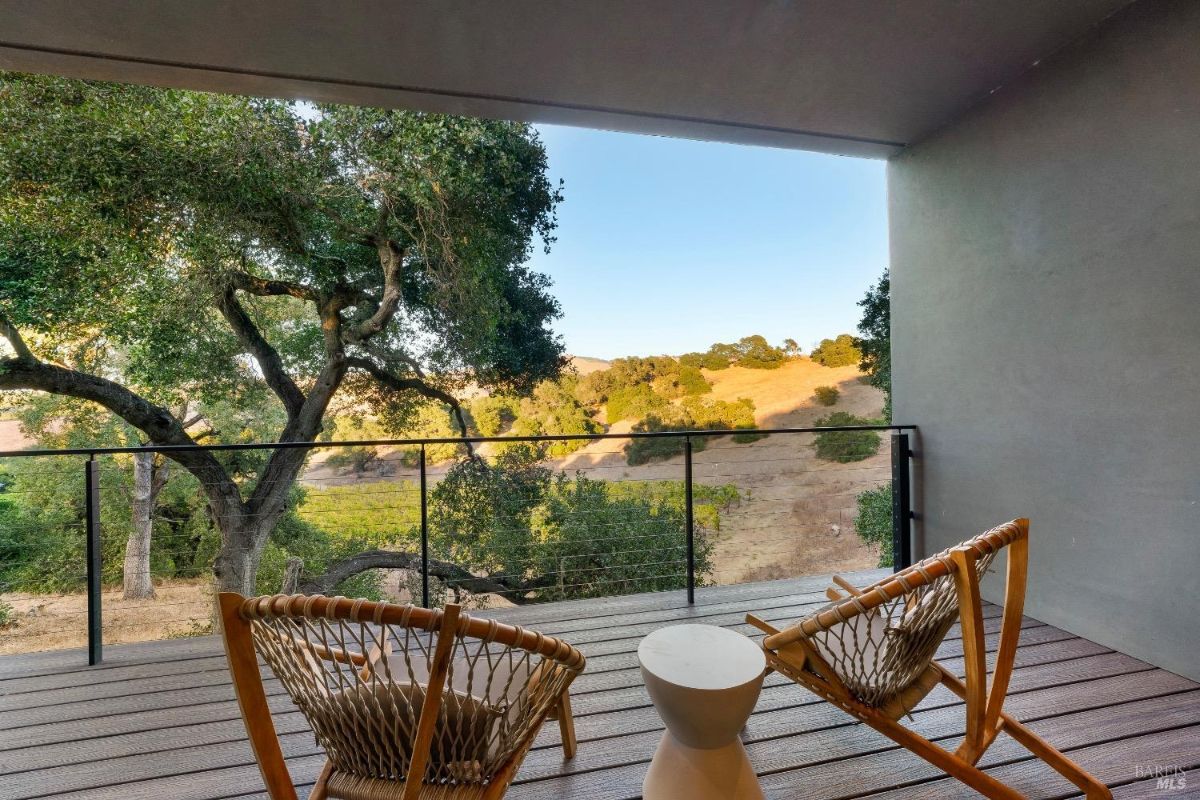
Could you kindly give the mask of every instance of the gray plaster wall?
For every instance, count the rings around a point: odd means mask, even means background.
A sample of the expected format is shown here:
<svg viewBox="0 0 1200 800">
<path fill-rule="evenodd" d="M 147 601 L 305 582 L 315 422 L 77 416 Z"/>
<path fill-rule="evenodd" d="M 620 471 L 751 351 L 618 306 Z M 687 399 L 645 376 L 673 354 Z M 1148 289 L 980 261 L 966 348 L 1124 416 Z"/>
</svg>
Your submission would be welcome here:
<svg viewBox="0 0 1200 800">
<path fill-rule="evenodd" d="M 952 125 L 891 159 L 888 172 L 892 258 L 894 395 L 895 420 L 920 425 L 917 548 L 930 553 L 1012 517 L 1032 518 L 1028 614 L 1169 669 L 1200 680 L 1200 2 L 1142 0 L 988 99 Z M 992 578 L 986 592 L 997 599 L 1001 583 Z"/>
</svg>

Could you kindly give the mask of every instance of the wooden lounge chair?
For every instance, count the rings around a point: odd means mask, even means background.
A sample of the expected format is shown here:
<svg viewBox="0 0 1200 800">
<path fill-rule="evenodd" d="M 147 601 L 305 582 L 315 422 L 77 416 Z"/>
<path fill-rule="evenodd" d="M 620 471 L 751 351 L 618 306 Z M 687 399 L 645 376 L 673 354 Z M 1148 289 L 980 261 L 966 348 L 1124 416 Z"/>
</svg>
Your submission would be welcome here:
<svg viewBox="0 0 1200 800">
<path fill-rule="evenodd" d="M 833 602 L 792 626 L 779 630 L 751 615 L 746 620 L 768 634 L 763 641 L 769 668 L 785 675 L 989 798 L 1014 799 L 1022 795 L 975 766 L 1002 730 L 1082 790 L 1088 798 L 1111 798 L 1110 790 L 1003 710 L 1020 632 L 1028 562 L 1028 520 L 1019 519 L 1000 526 L 860 590 L 838 576 L 826 594 Z M 900 721 L 940 682 L 965 701 L 966 733 L 959 747 L 952 752 L 906 728 Z M 998 649 L 989 688 L 979 582 L 999 551 L 1008 548 L 1006 593 Z M 957 620 L 961 621 L 966 683 L 932 659 L 947 632 Z"/>
<path fill-rule="evenodd" d="M 297 795 L 274 728 L 256 653 L 267 664 L 306 718 L 329 758 L 309 797 L 351 800 L 396 800 L 478 798 L 485 800 L 502 797 L 545 719 L 558 718 L 566 757 L 574 756 L 575 738 L 567 688 L 584 667 L 584 656 L 572 646 L 542 634 L 463 614 L 455 604 L 436 610 L 341 598 L 278 595 L 250 598 L 224 592 L 219 597 L 227 659 L 250 741 L 271 800 L 295 800 Z"/>
</svg>

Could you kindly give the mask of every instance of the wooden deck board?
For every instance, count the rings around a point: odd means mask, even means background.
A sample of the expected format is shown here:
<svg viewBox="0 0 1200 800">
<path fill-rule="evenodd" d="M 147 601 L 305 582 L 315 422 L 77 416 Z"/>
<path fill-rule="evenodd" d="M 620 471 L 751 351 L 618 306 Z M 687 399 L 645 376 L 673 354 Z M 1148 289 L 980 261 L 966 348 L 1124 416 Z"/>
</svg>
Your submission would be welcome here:
<svg viewBox="0 0 1200 800">
<path fill-rule="evenodd" d="M 197 800 L 263 796 L 261 782 L 247 746 L 217 639 L 209 638 L 109 647 L 104 666 L 87 668 L 78 650 L 0 658 L 0 800 L 29 800 L 40 797 L 116 798 L 163 797 Z M 560 636 L 580 646 L 590 663 L 573 690 L 580 747 L 576 760 L 563 762 L 556 725 L 543 729 L 508 795 L 516 800 L 569 797 L 627 800 L 639 797 L 642 777 L 663 728 L 641 683 L 635 650 L 642 636 L 661 626 L 686 621 L 722 625 L 754 637 L 758 633 L 742 622 L 748 610 L 781 624 L 823 604 L 824 577 L 700 589 L 695 607 L 678 592 L 492 611 L 490 615 Z M 1200 767 L 1200 685 L 1037 621 L 1025 619 L 1008 709 L 1118 788 L 1119 798 L 1155 797 L 1156 784 L 1137 771 L 1151 764 L 1176 764 L 1186 771 Z M 769 797 L 826 800 L 864 796 L 966 797 L 970 793 L 871 730 L 779 676 L 772 675 L 742 736 Z M 313 782 L 324 761 L 303 719 L 273 679 L 267 689 L 293 777 L 300 786 Z M 1001 740 L 988 754 L 983 765 L 1033 797 L 1070 796 L 1072 788 L 1012 743 Z M 953 743 L 963 735 L 960 701 L 940 686 L 917 709 L 911 722 L 923 735 Z M 961 670 L 961 640 L 953 630 L 939 651 L 939 659 L 951 670 Z M 985 611 L 988 651 L 996 646 L 997 608 Z M 1192 774 L 1188 792 L 1200 784 L 1200 775 Z M 856 576 L 867 583 L 879 572 Z"/>
</svg>

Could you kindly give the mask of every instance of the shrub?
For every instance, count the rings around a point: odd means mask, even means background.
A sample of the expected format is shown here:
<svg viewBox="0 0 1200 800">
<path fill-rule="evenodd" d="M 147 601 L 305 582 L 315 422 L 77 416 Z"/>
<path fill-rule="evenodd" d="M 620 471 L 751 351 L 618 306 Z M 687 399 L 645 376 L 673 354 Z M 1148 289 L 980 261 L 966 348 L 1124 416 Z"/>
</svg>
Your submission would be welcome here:
<svg viewBox="0 0 1200 800">
<path fill-rule="evenodd" d="M 299 557 L 303 562 L 303 574 L 311 576 L 324 574 L 332 563 L 368 549 L 394 543 L 390 536 L 378 534 L 359 537 L 329 530 L 306 521 L 289 512 L 279 522 L 263 552 L 257 576 L 256 590 L 260 593 L 269 594 L 280 591 L 288 557 Z M 351 577 L 337 585 L 333 594 L 381 601 L 383 574 L 381 570 L 371 570 Z M 385 523 L 386 517 L 375 517 L 378 522 Z"/>
<path fill-rule="evenodd" d="M 727 355 L 716 353 L 709 353 L 704 355 L 701 366 L 706 369 L 717 371 L 725 369 L 731 366 L 731 358 Z"/>
<path fill-rule="evenodd" d="M 864 460 L 876 454 L 882 441 L 875 431 L 831 431 L 818 434 L 815 441 L 817 457 L 823 460 L 841 463 L 850 463 Z M 834 412 L 816 421 L 816 427 L 829 427 L 867 425 L 872 424 L 874 420 L 860 418 L 846 412 Z"/>
<path fill-rule="evenodd" d="M 377 448 L 364 446 L 353 446 L 338 449 L 325 460 L 326 465 L 335 470 L 349 468 L 356 474 L 363 474 L 369 466 L 378 459 L 379 454 Z"/>
<path fill-rule="evenodd" d="M 687 366 L 702 367 L 713 370 L 725 369 L 732 364 L 746 368 L 773 369 L 782 366 L 788 358 L 788 354 L 783 348 L 773 347 L 762 335 L 753 335 L 742 338 L 734 343 L 714 343 L 706 353 L 690 353 L 680 357 L 680 363 Z"/>
<path fill-rule="evenodd" d="M 652 387 L 647 382 L 631 386 L 619 388 L 609 395 L 606 414 L 609 425 L 624 419 L 644 419 L 652 414 L 661 413 L 669 404 L 667 400 L 653 391 Z"/>
<path fill-rule="evenodd" d="M 682 588 L 685 584 L 686 535 L 685 512 L 681 506 L 646 497 L 623 496 L 607 482 L 579 476 L 572 478 L 559 474 L 548 494 L 545 513 L 537 519 L 537 540 L 548 545 L 536 548 L 532 554 L 536 561 L 532 572 L 555 576 L 556 580 L 538 593 L 539 599 L 554 600 L 578 597 L 602 597 L 620 593 L 658 591 Z M 701 584 L 710 571 L 712 544 L 702 531 L 696 532 L 694 553 L 697 576 Z"/>
<path fill-rule="evenodd" d="M 648 385 L 665 378 L 669 384 L 677 377 L 681 362 L 667 356 L 656 356 L 647 358 L 633 357 L 615 359 L 608 368 L 591 373 L 578 380 L 574 393 L 580 402 L 589 406 L 599 406 L 609 401 L 614 393 L 620 390 L 628 390 L 640 384 Z"/>
<path fill-rule="evenodd" d="M 834 339 L 825 339 L 811 352 L 811 359 L 824 366 L 833 368 L 853 365 L 857 365 L 862 358 L 862 354 L 856 345 L 856 339 L 849 334 L 843 334 Z"/>
<path fill-rule="evenodd" d="M 689 365 L 679 365 L 676 371 L 656 377 L 650 385 L 656 394 L 668 399 L 675 399 L 690 396 L 697 396 L 711 392 L 712 384 L 703 375 L 698 367 Z"/>
<path fill-rule="evenodd" d="M 505 427 L 515 422 L 520 403 L 516 398 L 500 395 L 486 395 L 473 399 L 468 405 L 468 409 L 477 431 L 484 436 L 498 436 Z"/>
<path fill-rule="evenodd" d="M 836 404 L 840 396 L 840 392 L 836 387 L 830 386 L 819 386 L 813 392 L 818 403 L 823 406 L 832 406 Z"/>
<path fill-rule="evenodd" d="M 587 409 L 580 404 L 575 393 L 577 383 L 574 377 L 568 376 L 556 381 L 542 381 L 530 397 L 521 400 L 517 419 L 511 431 L 518 435 L 571 435 L 597 433 L 602 429 L 591 417 Z M 552 442 L 546 449 L 546 455 L 559 458 L 587 446 L 586 439 Z"/>
<path fill-rule="evenodd" d="M 664 437 L 638 438 L 630 440 L 625 447 L 627 463 L 632 466 L 639 466 L 654 460 L 664 460 L 683 453 L 685 446 L 685 437 Z M 634 426 L 634 432 L 657 431 L 685 431 L 695 429 L 690 420 L 678 417 L 673 421 L 666 421 L 655 415 L 651 415 Z M 692 441 L 694 453 L 706 448 L 708 437 L 694 437 Z"/>
<path fill-rule="evenodd" d="M 80 567 L 85 561 L 83 483 L 81 474 L 64 474 L 65 469 L 38 459 L 14 459 L 7 471 L 0 501 L 0 590 L 39 593 L 67 593 L 83 590 L 84 576 Z M 105 460 L 102 467 L 101 508 L 102 581 L 107 585 L 120 581 L 126 540 L 132 527 L 128 503 L 112 502 L 110 498 L 126 496 L 130 490 L 128 470 L 113 469 L 110 460 Z M 152 569 L 158 572 L 163 568 L 162 549 L 152 553 Z M 171 487 L 169 483 L 164 495 L 169 495 Z"/>
<path fill-rule="evenodd" d="M 346 441 L 390 438 L 390 432 L 374 417 L 351 415 L 339 415 L 333 418 L 333 423 L 321 437 L 323 441 Z"/>
<path fill-rule="evenodd" d="M 740 398 L 734 402 L 688 397 L 677 407 L 671 407 L 661 414 L 652 414 L 633 427 L 633 431 L 737 430 L 732 440 L 738 443 L 749 443 L 766 436 L 752 431 L 755 427 L 753 402 L 747 398 Z M 684 437 L 633 438 L 625 447 L 627 463 L 635 466 L 681 454 L 684 450 Z M 697 436 L 692 439 L 693 452 L 703 451 L 711 437 Z"/>
<path fill-rule="evenodd" d="M 15 618 L 12 606 L 0 599 L 0 630 L 7 628 L 15 624 Z"/>
<path fill-rule="evenodd" d="M 755 369 L 775 369 L 780 367 L 787 361 L 787 354 L 783 349 L 772 346 L 760 334 L 742 338 L 735 347 L 738 353 L 736 364 L 741 367 Z"/>
<path fill-rule="evenodd" d="M 735 484 L 710 485 L 701 483 L 693 483 L 693 506 L 694 520 L 697 525 L 715 531 L 720 531 L 720 512 L 725 511 L 743 498 L 741 492 Z M 648 500 L 656 506 L 663 504 L 670 505 L 682 511 L 686 510 L 686 491 L 684 482 L 665 480 L 608 481 L 610 497 L 634 497 Z"/>
<path fill-rule="evenodd" d="M 440 403 L 425 403 L 418 408 L 406 427 L 402 432 L 403 438 L 420 439 L 453 439 L 461 436 L 461 429 L 449 408 Z M 467 454 L 465 445 L 453 443 L 426 444 L 426 464 L 436 464 L 455 460 Z M 410 468 L 416 467 L 419 462 L 419 445 L 400 448 L 401 463 Z"/>
<path fill-rule="evenodd" d="M 857 515 L 854 522 L 856 531 L 859 537 L 878 553 L 878 567 L 893 567 L 892 538 L 892 488 L 889 483 L 880 487 L 862 492 L 857 496 Z"/>
<path fill-rule="evenodd" d="M 536 463 L 541 454 L 534 448 L 515 445 L 490 464 L 478 459 L 457 463 L 432 492 L 430 510 L 431 546 L 439 558 L 450 560 L 477 575 L 524 580 L 537 600 L 606 596 L 620 593 L 682 588 L 684 580 L 677 565 L 687 556 L 681 484 L 671 490 L 639 488 L 550 471 Z M 710 545 L 703 536 L 696 536 L 696 569 L 701 576 L 710 570 Z M 719 503 L 733 502 L 727 490 L 714 486 L 712 498 L 704 497 L 716 515 Z"/>
<path fill-rule="evenodd" d="M 748 398 L 740 398 L 734 402 L 715 400 L 706 400 L 698 398 L 688 398 L 683 403 L 683 409 L 692 422 L 694 428 L 699 429 L 750 431 L 756 427 L 754 416 L 754 402 Z M 746 443 L 755 441 L 767 435 L 757 433 L 738 433 L 733 436 L 733 442 Z"/>
<path fill-rule="evenodd" d="M 706 379 L 697 367 L 691 366 L 684 366 L 680 368 L 678 383 L 685 396 L 698 396 L 712 392 L 712 383 Z"/>
</svg>

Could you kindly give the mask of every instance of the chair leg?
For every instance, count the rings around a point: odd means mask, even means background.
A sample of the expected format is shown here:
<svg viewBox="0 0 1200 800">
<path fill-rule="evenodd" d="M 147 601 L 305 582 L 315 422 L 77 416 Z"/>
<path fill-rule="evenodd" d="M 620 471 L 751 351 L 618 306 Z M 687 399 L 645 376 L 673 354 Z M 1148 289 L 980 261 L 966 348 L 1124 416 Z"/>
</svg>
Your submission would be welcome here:
<svg viewBox="0 0 1200 800">
<path fill-rule="evenodd" d="M 864 718 L 866 723 L 895 742 L 992 800 L 1024 800 L 1024 796 L 985 772 L 925 738 L 882 715 L 871 715 Z"/>
<path fill-rule="evenodd" d="M 332 761 L 327 760 L 321 772 L 310 793 L 308 800 L 325 800 L 328 796 L 326 786 L 332 770 Z"/>
<path fill-rule="evenodd" d="M 556 712 L 565 759 L 571 759 L 576 755 L 577 743 L 573 717 L 571 708 L 569 691 L 564 690 L 557 703 Z"/>
<path fill-rule="evenodd" d="M 998 730 L 1002 730 L 1033 754 L 1085 792 L 1088 800 L 1111 800 L 1112 794 L 1108 788 L 1062 753 L 1006 712 L 999 710 L 999 725 L 997 729 L 991 729 L 979 753 L 974 755 L 976 761 L 993 741 Z M 966 688 L 962 681 L 938 664 L 942 674 L 942 683 L 961 698 L 966 696 Z"/>
<path fill-rule="evenodd" d="M 1044 762 L 1084 792 L 1089 800 L 1112 800 L 1112 795 L 1108 787 L 1100 782 L 1060 751 L 1055 748 L 1024 725 L 1006 713 L 1000 712 L 1002 729 L 1035 756 Z"/>
<path fill-rule="evenodd" d="M 222 621 L 223 640 L 234 690 L 252 749 L 271 800 L 297 800 L 297 795 L 280 745 L 263 685 L 249 624 L 240 616 L 240 608 L 245 599 L 240 594 L 223 592 L 219 594 L 218 600 Z"/>
</svg>

